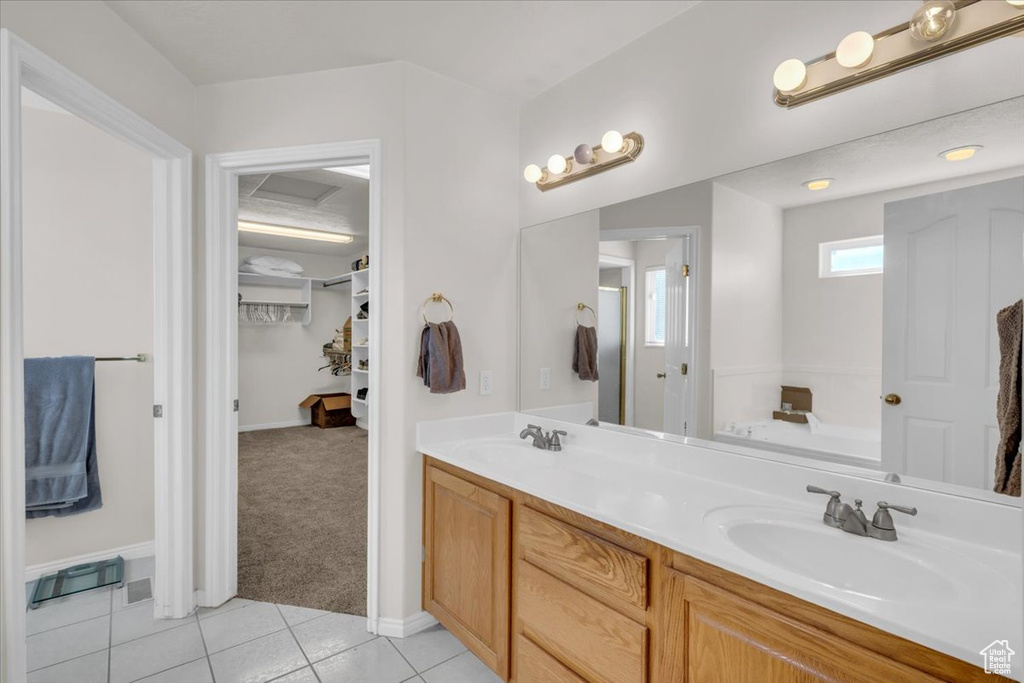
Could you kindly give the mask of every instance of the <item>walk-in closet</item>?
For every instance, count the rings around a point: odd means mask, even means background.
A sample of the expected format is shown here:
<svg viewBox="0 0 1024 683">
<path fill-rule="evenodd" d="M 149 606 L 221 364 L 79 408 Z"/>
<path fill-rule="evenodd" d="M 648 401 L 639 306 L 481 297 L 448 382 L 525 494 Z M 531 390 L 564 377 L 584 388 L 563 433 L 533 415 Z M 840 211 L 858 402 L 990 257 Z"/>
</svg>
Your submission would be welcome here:
<svg viewBox="0 0 1024 683">
<path fill-rule="evenodd" d="M 238 432 L 238 594 L 240 598 L 355 615 L 366 615 L 367 476 L 369 367 L 371 296 L 368 274 L 373 264 L 369 252 L 369 165 L 350 166 L 238 176 L 238 323 L 237 334 Z"/>
</svg>

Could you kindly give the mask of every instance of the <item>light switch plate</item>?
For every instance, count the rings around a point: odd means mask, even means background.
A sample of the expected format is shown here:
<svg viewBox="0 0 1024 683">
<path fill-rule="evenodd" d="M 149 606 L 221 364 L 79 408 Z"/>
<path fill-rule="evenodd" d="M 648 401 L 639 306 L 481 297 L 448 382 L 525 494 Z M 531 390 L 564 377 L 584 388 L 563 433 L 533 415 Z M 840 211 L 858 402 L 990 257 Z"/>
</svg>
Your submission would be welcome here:
<svg viewBox="0 0 1024 683">
<path fill-rule="evenodd" d="M 551 377 L 551 372 L 550 368 L 540 368 L 540 383 L 539 387 L 541 391 L 546 391 L 550 389 Z"/>
<path fill-rule="evenodd" d="M 480 371 L 479 386 L 479 395 L 492 395 L 492 371 L 488 370 Z"/>
</svg>

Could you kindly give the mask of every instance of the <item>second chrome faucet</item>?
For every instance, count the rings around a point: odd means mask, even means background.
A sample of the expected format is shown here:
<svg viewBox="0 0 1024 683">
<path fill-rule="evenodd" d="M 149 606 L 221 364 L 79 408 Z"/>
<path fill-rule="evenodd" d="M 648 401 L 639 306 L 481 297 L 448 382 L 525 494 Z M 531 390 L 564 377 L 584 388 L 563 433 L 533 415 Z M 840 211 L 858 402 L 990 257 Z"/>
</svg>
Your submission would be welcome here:
<svg viewBox="0 0 1024 683">
<path fill-rule="evenodd" d="M 841 529 L 846 532 L 861 536 L 865 536 L 886 541 L 897 541 L 897 536 L 894 524 L 889 510 L 895 510 L 913 516 L 917 515 L 917 508 L 893 505 L 883 501 L 878 502 L 878 507 L 870 523 L 861 509 L 862 503 L 861 499 L 855 499 L 855 508 L 841 501 L 839 493 L 808 484 L 806 490 L 811 493 L 830 495 L 823 518 L 823 524 Z"/>
<path fill-rule="evenodd" d="M 529 424 L 526 428 L 521 431 L 519 436 L 522 440 L 532 436 L 534 448 L 552 451 L 561 451 L 562 448 L 559 436 L 567 436 L 567 432 L 560 430 L 554 430 L 546 435 L 540 426 Z"/>
</svg>

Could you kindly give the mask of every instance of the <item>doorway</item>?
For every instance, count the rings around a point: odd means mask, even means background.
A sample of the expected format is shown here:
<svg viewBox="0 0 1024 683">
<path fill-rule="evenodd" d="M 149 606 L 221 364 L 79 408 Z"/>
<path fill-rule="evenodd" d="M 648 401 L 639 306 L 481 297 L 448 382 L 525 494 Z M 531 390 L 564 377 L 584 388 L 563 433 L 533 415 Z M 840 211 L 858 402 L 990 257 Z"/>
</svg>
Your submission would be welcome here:
<svg viewBox="0 0 1024 683">
<path fill-rule="evenodd" d="M 367 277 L 372 257 L 368 252 L 369 164 L 354 164 L 349 166 L 242 175 L 238 179 L 238 353 L 238 598 L 366 617 L 367 472 L 368 424 L 364 408 L 368 390 L 368 323 L 371 299 Z"/>
<path fill-rule="evenodd" d="M 380 372 L 376 340 L 380 340 L 381 317 L 358 312 L 369 307 L 369 296 L 381 302 L 381 260 L 381 159 L 379 140 L 365 141 L 212 155 L 207 158 L 207 219 L 206 223 L 207 267 L 207 344 L 206 419 L 208 424 L 206 450 L 206 549 L 204 605 L 216 606 L 239 594 L 239 416 L 247 397 L 240 393 L 238 294 L 246 295 L 237 275 L 241 256 L 246 250 L 238 242 L 239 219 L 244 218 L 238 197 L 245 178 L 316 171 L 322 181 L 324 170 L 362 166 L 368 191 L 364 253 L 370 257 L 369 267 L 330 276 L 325 270 L 308 279 L 311 298 L 313 287 L 320 287 L 318 295 L 349 299 L 354 342 L 367 341 L 351 351 L 350 414 L 369 429 L 366 433 L 365 559 L 365 611 L 368 631 L 377 632 L 378 606 L 379 504 L 379 402 Z M 310 299 L 311 308 L 289 306 L 289 311 L 269 314 L 317 318 L 317 302 Z M 326 338 L 320 340 L 319 368 L 331 363 L 322 356 Z M 278 195 L 280 188 L 263 188 Z M 294 411 L 305 396 L 295 399 Z M 349 282 L 339 290 L 345 275 Z M 305 291 L 298 292 L 300 304 Z M 308 198 L 315 204 L 319 197 Z"/>
<path fill-rule="evenodd" d="M 188 149 L 8 31 L 0 29 L 0 47 L 5 67 L 0 73 L 0 233 L 0 402 L 6 407 L 0 414 L 0 525 L 0 587 L 4 607 L 0 633 L 0 679 L 24 681 L 26 673 L 25 564 L 25 506 L 24 311 L 22 181 L 22 87 L 151 157 L 153 292 L 152 368 L 153 398 L 152 436 L 154 463 L 154 617 L 183 617 L 194 609 L 192 543 L 191 288 L 191 154 Z"/>
<path fill-rule="evenodd" d="M 695 429 L 695 384 L 692 373 L 696 349 L 696 311 L 697 233 L 691 227 L 641 230 L 602 231 L 599 249 L 600 285 L 598 299 L 601 308 L 602 332 L 599 348 L 603 348 L 598 401 L 600 421 L 686 436 Z M 612 310 L 618 301 L 623 313 Z"/>
</svg>

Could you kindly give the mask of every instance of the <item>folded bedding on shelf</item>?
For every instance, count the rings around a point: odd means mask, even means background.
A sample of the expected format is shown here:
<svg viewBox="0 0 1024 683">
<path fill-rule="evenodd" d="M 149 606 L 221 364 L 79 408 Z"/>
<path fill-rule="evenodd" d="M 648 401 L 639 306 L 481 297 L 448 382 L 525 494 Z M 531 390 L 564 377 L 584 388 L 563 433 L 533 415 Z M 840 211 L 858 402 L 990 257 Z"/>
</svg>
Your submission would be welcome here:
<svg viewBox="0 0 1024 683">
<path fill-rule="evenodd" d="M 288 259 L 265 255 L 255 255 L 244 258 L 239 268 L 239 272 L 244 272 L 287 277 L 301 277 L 304 272 L 303 267 L 297 263 Z"/>
</svg>

